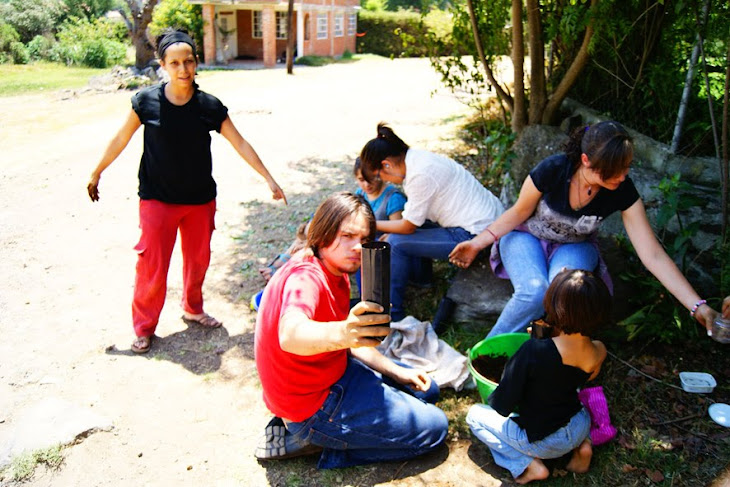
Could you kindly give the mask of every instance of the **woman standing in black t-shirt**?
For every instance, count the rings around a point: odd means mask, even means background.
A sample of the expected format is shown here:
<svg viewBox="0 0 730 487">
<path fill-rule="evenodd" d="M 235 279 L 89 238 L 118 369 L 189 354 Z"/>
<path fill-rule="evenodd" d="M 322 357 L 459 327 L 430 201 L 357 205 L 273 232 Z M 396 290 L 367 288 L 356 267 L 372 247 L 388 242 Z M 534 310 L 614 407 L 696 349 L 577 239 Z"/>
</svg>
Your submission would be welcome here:
<svg viewBox="0 0 730 487">
<path fill-rule="evenodd" d="M 197 64 L 194 41 L 186 32 L 169 30 L 157 38 L 157 52 L 161 65 L 170 77 L 170 82 L 143 89 L 133 96 L 131 110 L 125 123 L 109 144 L 100 162 L 92 174 L 87 190 L 92 201 L 99 201 L 98 187 L 101 174 L 120 154 L 138 128 L 144 123 L 144 147 L 139 170 L 140 223 L 141 237 L 135 249 L 138 254 L 132 311 L 134 328 L 137 336 L 131 347 L 135 353 L 148 352 L 165 299 L 167 273 L 178 229 L 180 231 L 183 260 L 183 320 L 210 328 L 220 327 L 222 323 L 203 311 L 202 286 L 210 259 L 210 241 L 214 226 L 216 184 L 213 179 L 209 131 L 215 130 L 225 137 L 248 164 L 266 179 L 275 199 L 287 200 L 282 190 L 268 171 L 251 145 L 241 136 L 228 115 L 226 107 L 215 97 L 200 90 L 194 80 Z"/>
<path fill-rule="evenodd" d="M 511 279 L 515 291 L 488 336 L 525 330 L 530 320 L 538 318 L 543 314 L 542 298 L 550 282 L 563 268 L 596 271 L 610 284 L 610 279 L 601 261 L 595 239 L 600 222 L 613 212 L 620 211 L 627 234 L 643 264 L 689 311 L 703 325 L 709 329 L 716 314 L 698 295 L 657 240 L 647 218 L 643 203 L 628 174 L 633 157 L 633 144 L 627 131 L 618 122 L 609 121 L 576 130 L 568 141 L 565 153 L 552 156 L 542 161 L 525 180 L 516 203 L 476 237 L 457 245 L 450 255 L 450 261 L 460 267 L 467 268 L 481 250 L 492 244 L 492 267 L 498 276 Z"/>
</svg>

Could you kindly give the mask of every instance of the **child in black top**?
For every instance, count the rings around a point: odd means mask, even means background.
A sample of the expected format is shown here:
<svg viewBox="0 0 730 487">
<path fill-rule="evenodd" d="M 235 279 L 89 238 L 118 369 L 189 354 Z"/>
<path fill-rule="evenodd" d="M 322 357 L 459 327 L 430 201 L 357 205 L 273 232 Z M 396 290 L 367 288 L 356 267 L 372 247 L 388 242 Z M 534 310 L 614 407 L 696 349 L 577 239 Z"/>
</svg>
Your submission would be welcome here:
<svg viewBox="0 0 730 487">
<path fill-rule="evenodd" d="M 577 389 L 597 376 L 607 353 L 605 346 L 589 336 L 597 326 L 607 322 L 610 314 L 610 295 L 604 283 L 590 272 L 581 270 L 564 270 L 553 280 L 546 293 L 543 304 L 547 312 L 545 320 L 553 329 L 553 338 L 527 340 L 509 360 L 497 389 L 488 399 L 489 405 L 480 404 L 472 406 L 466 420 L 475 435 L 488 445 L 497 464 L 508 469 L 519 484 L 546 478 L 549 473 L 541 459 L 558 458 L 571 451 L 573 455 L 567 466 L 568 471 L 582 473 L 588 470 L 593 450 L 589 439 L 590 417 L 578 399 Z M 511 414 L 516 408 L 520 414 Z"/>
<path fill-rule="evenodd" d="M 157 38 L 157 52 L 160 64 L 170 77 L 169 82 L 141 90 L 132 97 L 132 108 L 123 126 L 109 144 L 86 188 L 92 201 L 99 201 L 99 182 L 101 174 L 120 154 L 140 125 L 144 124 L 144 147 L 139 170 L 140 219 L 141 237 L 136 247 L 138 258 L 133 304 L 133 323 L 137 338 L 131 346 L 134 353 L 148 352 L 165 298 L 167 272 L 178 229 L 180 231 L 183 260 L 183 320 L 210 328 L 220 327 L 222 323 L 203 311 L 202 285 L 210 260 L 210 239 L 214 226 L 216 185 L 213 179 L 209 131 L 215 130 L 225 137 L 248 164 L 266 179 L 274 198 L 286 200 L 284 193 L 266 168 L 253 148 L 240 134 L 229 117 L 225 106 L 215 97 L 200 90 L 194 80 L 197 64 L 194 42 L 189 35 L 181 31 L 169 30 Z"/>
</svg>

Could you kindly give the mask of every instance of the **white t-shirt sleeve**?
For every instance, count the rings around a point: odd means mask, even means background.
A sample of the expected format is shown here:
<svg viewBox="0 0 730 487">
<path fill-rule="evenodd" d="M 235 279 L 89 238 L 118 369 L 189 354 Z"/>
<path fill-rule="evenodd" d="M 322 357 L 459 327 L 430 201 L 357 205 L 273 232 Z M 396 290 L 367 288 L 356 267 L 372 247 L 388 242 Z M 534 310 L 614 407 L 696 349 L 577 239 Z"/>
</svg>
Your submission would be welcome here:
<svg viewBox="0 0 730 487">
<path fill-rule="evenodd" d="M 402 217 L 415 225 L 420 227 L 426 220 L 428 216 L 430 204 L 433 202 L 433 198 L 438 187 L 437 182 L 429 175 L 423 174 L 419 174 L 414 176 L 412 180 L 408 181 L 407 190 L 407 198 Z"/>
</svg>

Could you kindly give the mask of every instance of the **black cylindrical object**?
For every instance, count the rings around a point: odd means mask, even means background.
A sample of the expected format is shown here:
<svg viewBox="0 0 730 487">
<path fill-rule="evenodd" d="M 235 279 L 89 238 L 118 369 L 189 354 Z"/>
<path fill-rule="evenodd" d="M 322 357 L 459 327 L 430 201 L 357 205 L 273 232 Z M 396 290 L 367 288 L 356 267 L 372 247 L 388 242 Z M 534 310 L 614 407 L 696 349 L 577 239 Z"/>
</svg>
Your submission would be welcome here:
<svg viewBox="0 0 730 487">
<path fill-rule="evenodd" d="M 390 255 L 391 247 L 389 243 L 381 241 L 375 241 L 366 243 L 362 245 L 361 285 L 361 299 L 364 301 L 370 301 L 379 304 L 383 307 L 383 314 L 390 314 Z"/>
</svg>

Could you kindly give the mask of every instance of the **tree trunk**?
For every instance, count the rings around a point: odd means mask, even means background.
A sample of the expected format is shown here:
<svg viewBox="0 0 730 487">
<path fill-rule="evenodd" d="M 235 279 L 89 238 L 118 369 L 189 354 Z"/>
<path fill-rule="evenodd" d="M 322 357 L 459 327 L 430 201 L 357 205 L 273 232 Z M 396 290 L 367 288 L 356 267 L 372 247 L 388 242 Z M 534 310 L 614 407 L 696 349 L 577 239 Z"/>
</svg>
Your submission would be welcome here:
<svg viewBox="0 0 730 487">
<path fill-rule="evenodd" d="M 502 102 L 506 104 L 510 112 L 513 112 L 513 107 L 514 103 L 512 98 L 499 84 L 494 77 L 493 72 L 486 59 L 483 48 L 478 28 L 478 25 L 474 9 L 473 0 L 467 0 L 467 4 L 471 23 L 474 40 L 479 58 L 490 84 L 494 87 L 497 94 L 502 101 Z"/>
<path fill-rule="evenodd" d="M 723 161 L 721 174 L 722 196 L 722 242 L 726 243 L 728 216 L 728 182 L 730 166 L 728 155 L 729 150 L 728 145 L 728 122 L 730 99 L 730 46 L 728 46 L 728 50 L 726 58 L 726 67 L 723 103 L 722 138 L 722 161 Z"/>
<path fill-rule="evenodd" d="M 692 51 L 690 61 L 677 117 L 670 149 L 671 153 L 676 154 L 678 150 L 683 125 L 694 73 L 695 66 L 699 56 L 701 36 L 699 31 L 696 37 L 695 44 Z M 708 17 L 710 0 L 705 0 L 703 7 L 703 15 L 698 30 L 702 30 Z"/>
<path fill-rule="evenodd" d="M 294 47 L 295 45 L 293 33 L 293 20 L 294 4 L 294 0 L 288 0 L 287 30 L 286 64 L 287 74 L 293 74 Z"/>
<path fill-rule="evenodd" d="M 152 17 L 152 13 L 159 0 L 126 0 L 131 12 L 133 27 L 131 32 L 132 42 L 135 48 L 135 67 L 139 69 L 145 68 L 155 58 L 155 52 L 154 48 L 149 41 L 147 35 L 147 27 L 151 21 Z"/>
<path fill-rule="evenodd" d="M 522 0 L 512 0 L 512 7 L 511 15 L 512 23 L 512 50 L 511 57 L 513 66 L 514 86 L 514 103 L 512 115 L 511 126 L 512 131 L 516 133 L 520 133 L 526 124 L 527 118 L 524 85 L 524 36 L 522 20 Z"/>
<path fill-rule="evenodd" d="M 591 19 L 586 29 L 581 47 L 569 68 L 551 95 L 542 113 L 541 123 L 548 125 L 555 123 L 561 105 L 570 90 L 577 80 L 587 63 L 590 57 L 589 50 L 589 46 L 594 33 L 594 21 Z M 590 13 L 594 12 L 599 0 L 591 0 Z"/>
<path fill-rule="evenodd" d="M 528 123 L 533 124 L 541 123 L 542 115 L 547 99 L 545 79 L 545 62 L 544 47 L 540 14 L 539 0 L 526 0 L 528 28 L 528 38 L 530 61 L 530 89 L 529 112 Z"/>
</svg>

